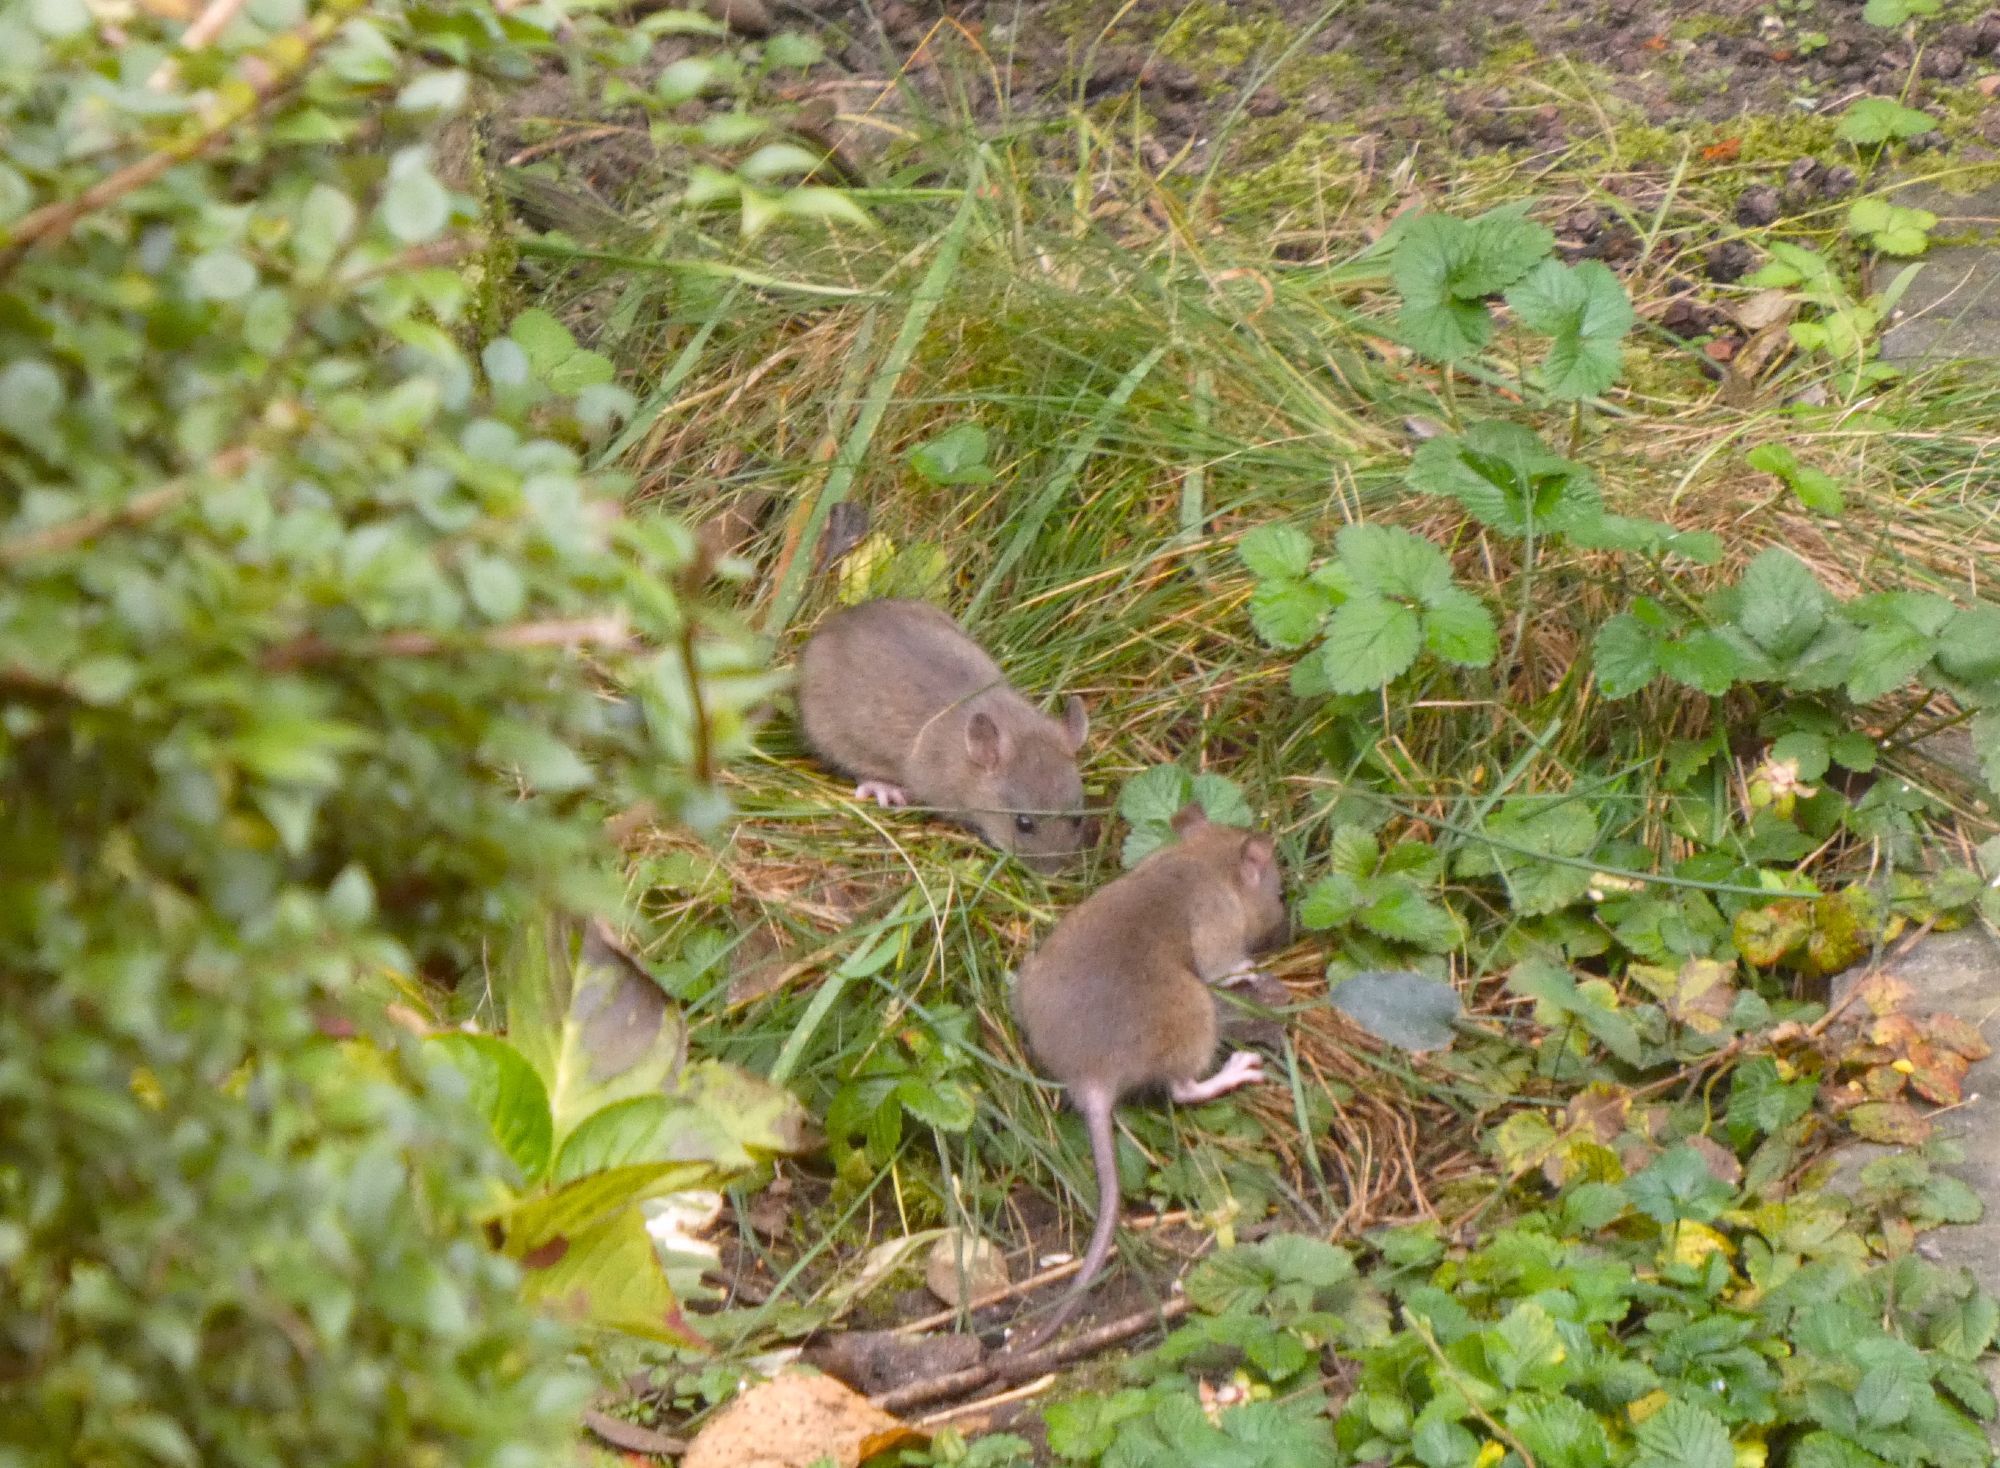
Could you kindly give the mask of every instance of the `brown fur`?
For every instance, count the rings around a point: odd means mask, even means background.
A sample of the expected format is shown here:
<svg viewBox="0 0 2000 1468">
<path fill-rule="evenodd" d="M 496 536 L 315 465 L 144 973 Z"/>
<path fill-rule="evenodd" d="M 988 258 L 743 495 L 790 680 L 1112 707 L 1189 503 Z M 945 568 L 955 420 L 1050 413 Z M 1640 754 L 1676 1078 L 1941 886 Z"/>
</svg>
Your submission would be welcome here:
<svg viewBox="0 0 2000 1468">
<path fill-rule="evenodd" d="M 1000 667 L 945 613 L 926 602 L 894 599 L 869 602 L 834 613 L 822 621 L 800 657 L 799 709 L 805 739 L 825 762 L 860 780 L 885 782 L 900 787 L 913 803 L 962 821 L 992 844 L 1043 870 L 1054 870 L 1084 846 L 1083 791 L 1075 760 L 1088 726 L 1080 700 L 1070 698 L 1061 723 L 1035 708 L 1008 683 Z M 1020 830 L 1020 816 L 1031 822 L 1032 830 Z"/>
<path fill-rule="evenodd" d="M 1100 1190 L 1098 1220 L 1076 1282 L 1054 1316 L 1015 1350 L 1029 1350 L 1061 1326 L 1109 1255 L 1119 1209 L 1110 1117 L 1115 1106 L 1135 1091 L 1202 1080 L 1215 1060 L 1218 1016 L 1209 985 L 1246 967 L 1253 953 L 1280 937 L 1287 926 L 1281 878 L 1269 836 L 1210 823 L 1192 804 L 1174 818 L 1180 838 L 1096 892 L 1063 918 L 1021 969 L 1015 997 L 1016 1015 L 1038 1065 L 1065 1087 L 1087 1123 Z"/>
</svg>

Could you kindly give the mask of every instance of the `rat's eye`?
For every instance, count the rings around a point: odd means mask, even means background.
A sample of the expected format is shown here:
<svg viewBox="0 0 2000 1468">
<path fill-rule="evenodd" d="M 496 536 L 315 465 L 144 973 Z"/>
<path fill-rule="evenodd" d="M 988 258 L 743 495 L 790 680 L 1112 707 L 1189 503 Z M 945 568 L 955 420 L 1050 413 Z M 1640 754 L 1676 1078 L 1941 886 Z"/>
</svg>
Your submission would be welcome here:
<svg viewBox="0 0 2000 1468">
<path fill-rule="evenodd" d="M 1036 822 L 1033 817 L 1025 814 L 1017 814 L 1013 820 L 1017 831 L 1026 834 L 1032 833 L 1036 828 Z"/>
</svg>

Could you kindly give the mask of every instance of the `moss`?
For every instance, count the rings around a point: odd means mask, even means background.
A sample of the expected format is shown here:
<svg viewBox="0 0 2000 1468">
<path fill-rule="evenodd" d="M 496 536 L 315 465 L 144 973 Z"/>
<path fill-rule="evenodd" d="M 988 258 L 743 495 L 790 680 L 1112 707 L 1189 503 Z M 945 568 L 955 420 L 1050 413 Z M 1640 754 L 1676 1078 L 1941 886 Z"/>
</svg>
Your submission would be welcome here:
<svg viewBox="0 0 2000 1468">
<path fill-rule="evenodd" d="M 1274 10 L 1229 3 L 1225 0 L 1192 0 L 1155 42 L 1160 54 L 1206 75 L 1234 71 L 1256 56 L 1280 49 L 1293 37 L 1289 23 Z"/>
</svg>

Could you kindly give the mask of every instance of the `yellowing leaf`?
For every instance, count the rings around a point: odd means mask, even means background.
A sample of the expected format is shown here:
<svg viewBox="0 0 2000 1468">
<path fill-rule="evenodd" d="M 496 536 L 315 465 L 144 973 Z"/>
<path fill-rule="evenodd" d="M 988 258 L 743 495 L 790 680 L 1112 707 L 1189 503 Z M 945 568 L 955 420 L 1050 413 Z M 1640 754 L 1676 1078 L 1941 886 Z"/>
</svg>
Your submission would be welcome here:
<svg viewBox="0 0 2000 1468">
<path fill-rule="evenodd" d="M 1663 1390 L 1656 1390 L 1635 1400 L 1628 1405 L 1627 1411 L 1629 1420 L 1635 1426 L 1645 1421 L 1670 1403 L 1671 1397 Z"/>
<path fill-rule="evenodd" d="M 894 541 L 884 533 L 876 532 L 868 536 L 841 560 L 838 571 L 838 596 L 841 603 L 851 605 L 870 599 L 873 582 L 893 562 L 896 547 Z"/>
<path fill-rule="evenodd" d="M 1511 1173 L 1519 1173 L 1539 1165 L 1557 1144 L 1557 1136 L 1549 1122 L 1539 1112 L 1523 1111 L 1510 1116 L 1493 1134 L 1493 1143 L 1502 1162 Z"/>
<path fill-rule="evenodd" d="M 1501 1444 L 1488 1439 L 1482 1445 L 1474 1461 L 1474 1468 L 1493 1468 L 1505 1458 L 1505 1450 Z"/>
<path fill-rule="evenodd" d="M 900 1446 L 923 1444 L 925 1435 L 871 1404 L 866 1398 L 832 1377 L 794 1368 L 742 1391 L 697 1434 L 682 1462 L 685 1468 L 801 1468 L 827 1461 L 846 1468 Z"/>
<path fill-rule="evenodd" d="M 1729 1241 L 1717 1231 L 1699 1222 L 1684 1219 L 1679 1221 L 1672 1234 L 1666 1262 L 1692 1267 L 1698 1265 L 1712 1254 L 1719 1253 L 1731 1258 L 1733 1252 Z"/>
</svg>

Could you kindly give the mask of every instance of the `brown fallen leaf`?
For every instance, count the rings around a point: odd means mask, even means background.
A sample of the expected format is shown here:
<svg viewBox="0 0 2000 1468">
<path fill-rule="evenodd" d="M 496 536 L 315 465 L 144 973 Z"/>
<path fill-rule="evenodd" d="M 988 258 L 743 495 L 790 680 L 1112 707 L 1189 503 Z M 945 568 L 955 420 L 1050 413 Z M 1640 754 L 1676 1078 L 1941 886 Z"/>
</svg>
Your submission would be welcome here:
<svg viewBox="0 0 2000 1468">
<path fill-rule="evenodd" d="M 1980 77 L 1974 84 L 1975 88 L 1982 96 L 1990 99 L 2000 92 L 2000 73 Z"/>
<path fill-rule="evenodd" d="M 843 1468 L 854 1468 L 866 1458 L 903 1445 L 921 1446 L 928 1436 L 877 1407 L 833 1377 L 794 1368 L 744 1390 L 703 1428 L 691 1443 L 683 1460 L 684 1468 L 803 1468 L 827 1458 Z"/>
</svg>

